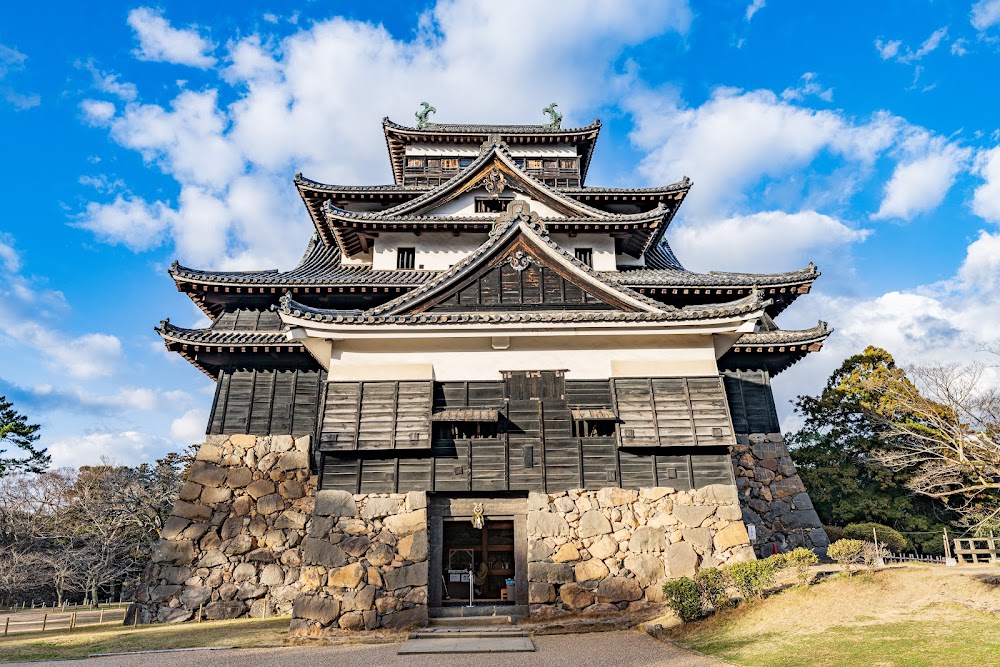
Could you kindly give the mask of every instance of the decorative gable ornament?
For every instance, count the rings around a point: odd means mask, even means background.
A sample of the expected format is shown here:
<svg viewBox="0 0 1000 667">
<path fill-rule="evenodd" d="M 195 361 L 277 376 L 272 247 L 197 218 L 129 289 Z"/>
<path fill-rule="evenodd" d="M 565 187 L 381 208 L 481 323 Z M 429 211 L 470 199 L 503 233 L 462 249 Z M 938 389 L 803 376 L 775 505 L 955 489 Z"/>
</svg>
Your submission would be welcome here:
<svg viewBox="0 0 1000 667">
<path fill-rule="evenodd" d="M 511 267 L 520 272 L 526 269 L 535 262 L 534 258 L 522 251 L 517 251 L 507 259 Z"/>
<path fill-rule="evenodd" d="M 485 177 L 479 183 L 493 199 L 498 198 L 503 192 L 507 185 L 507 180 L 505 174 L 497 167 L 493 167 Z"/>
</svg>

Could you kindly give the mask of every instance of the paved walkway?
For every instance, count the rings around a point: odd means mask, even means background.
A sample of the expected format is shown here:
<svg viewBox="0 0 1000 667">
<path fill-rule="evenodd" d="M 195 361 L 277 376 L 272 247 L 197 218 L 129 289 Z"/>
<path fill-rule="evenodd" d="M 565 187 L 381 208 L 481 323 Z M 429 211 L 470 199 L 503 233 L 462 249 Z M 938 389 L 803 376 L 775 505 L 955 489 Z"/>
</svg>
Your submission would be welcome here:
<svg viewBox="0 0 1000 667">
<path fill-rule="evenodd" d="M 431 664 L 435 667 L 467 667 L 487 659 L 490 667 L 606 667 L 630 666 L 653 667 L 717 667 L 725 663 L 692 654 L 638 632 L 613 632 L 578 635 L 541 636 L 534 638 L 536 652 L 491 654 L 487 657 L 466 654 L 410 655 L 396 655 L 401 644 L 298 647 L 267 649 L 224 650 L 157 653 L 97 658 L 68 662 L 36 662 L 31 665 L 103 667 L 175 667 L 179 665 L 195 667 L 297 667 L 307 664 L 330 664 L 340 667 L 412 667 Z"/>
</svg>

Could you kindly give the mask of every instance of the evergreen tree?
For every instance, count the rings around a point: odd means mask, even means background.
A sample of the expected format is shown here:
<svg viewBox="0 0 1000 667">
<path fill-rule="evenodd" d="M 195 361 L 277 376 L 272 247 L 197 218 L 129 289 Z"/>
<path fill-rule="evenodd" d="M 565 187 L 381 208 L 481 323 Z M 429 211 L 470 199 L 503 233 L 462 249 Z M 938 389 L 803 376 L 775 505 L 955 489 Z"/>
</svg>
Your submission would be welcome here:
<svg viewBox="0 0 1000 667">
<path fill-rule="evenodd" d="M 39 473 L 44 471 L 50 463 L 50 457 L 43 448 L 38 448 L 34 445 L 40 437 L 38 433 L 40 426 L 36 424 L 28 424 L 26 417 L 15 410 L 12 403 L 7 400 L 5 396 L 0 396 L 0 477 L 11 474 L 22 473 Z M 11 457 L 6 456 L 11 445 L 16 449 Z"/>
<path fill-rule="evenodd" d="M 819 396 L 798 396 L 794 408 L 804 419 L 803 427 L 788 437 L 793 457 L 816 510 L 824 524 L 842 527 L 851 523 L 875 522 L 887 525 L 905 534 L 918 549 L 926 553 L 942 552 L 941 533 L 944 525 L 954 518 L 945 507 L 931 499 L 913 494 L 906 485 L 913 473 L 906 471 L 892 471 L 871 455 L 890 446 L 880 436 L 881 425 L 872 419 L 872 413 L 886 414 L 894 412 L 894 406 L 887 403 L 882 389 L 891 382 L 909 383 L 905 375 L 885 349 L 869 346 L 861 353 L 848 358 L 829 378 Z"/>
</svg>

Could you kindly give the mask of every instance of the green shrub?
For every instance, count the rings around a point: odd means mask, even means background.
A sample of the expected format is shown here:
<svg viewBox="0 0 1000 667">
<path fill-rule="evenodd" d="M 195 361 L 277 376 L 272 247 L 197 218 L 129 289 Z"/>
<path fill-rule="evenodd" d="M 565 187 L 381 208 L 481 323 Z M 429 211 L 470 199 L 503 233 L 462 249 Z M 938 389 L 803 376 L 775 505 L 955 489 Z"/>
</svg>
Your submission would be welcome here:
<svg viewBox="0 0 1000 667">
<path fill-rule="evenodd" d="M 706 615 L 700 591 L 695 581 L 687 577 L 683 577 L 667 581 L 662 587 L 666 603 L 669 608 L 676 612 L 682 621 L 687 622 L 702 618 Z"/>
<path fill-rule="evenodd" d="M 725 576 L 718 568 L 712 567 L 699 570 L 693 579 L 698 588 L 703 607 L 711 607 L 716 610 L 728 607 L 732 604 L 727 591 L 727 580 Z"/>
<path fill-rule="evenodd" d="M 827 535 L 828 539 L 831 544 L 844 538 L 844 528 L 830 525 L 824 525 L 823 528 Z"/>
<path fill-rule="evenodd" d="M 808 549 L 798 547 L 792 551 L 784 554 L 784 561 L 786 565 L 794 568 L 800 585 L 804 585 L 808 583 L 809 575 L 809 567 L 818 563 L 818 558 L 816 554 Z"/>
<path fill-rule="evenodd" d="M 734 585 L 740 592 L 744 600 L 758 599 L 763 597 L 764 590 L 774 581 L 775 574 L 780 567 L 779 563 L 783 563 L 783 558 L 772 556 L 766 559 L 733 563 L 725 568 L 725 572 Z"/>
<path fill-rule="evenodd" d="M 844 528 L 844 538 L 868 541 L 873 541 L 873 528 L 880 544 L 884 546 L 891 552 L 899 553 L 909 549 L 910 543 L 903 535 L 891 527 L 876 523 L 870 522 L 850 524 Z"/>
<path fill-rule="evenodd" d="M 853 571 L 853 566 L 861 562 L 863 558 L 863 549 L 864 543 L 862 540 L 846 539 L 841 539 L 830 545 L 827 552 L 828 556 L 844 567 L 849 574 Z"/>
</svg>

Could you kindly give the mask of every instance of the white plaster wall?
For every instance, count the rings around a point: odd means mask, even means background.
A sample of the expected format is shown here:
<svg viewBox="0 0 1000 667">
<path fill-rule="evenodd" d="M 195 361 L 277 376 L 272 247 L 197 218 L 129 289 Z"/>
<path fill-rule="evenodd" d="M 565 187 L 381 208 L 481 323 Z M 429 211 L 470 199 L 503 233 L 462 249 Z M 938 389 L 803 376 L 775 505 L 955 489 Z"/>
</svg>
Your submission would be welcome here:
<svg viewBox="0 0 1000 667">
<path fill-rule="evenodd" d="M 333 342 L 329 372 L 329 380 L 378 380 L 433 379 L 442 381 L 481 380 L 499 380 L 502 370 L 567 370 L 567 379 L 601 379 L 611 377 L 684 376 L 718 376 L 716 357 L 712 335 L 637 336 L 627 337 L 609 335 L 598 337 L 548 337 L 512 336 L 507 340 L 497 340 L 497 346 L 510 345 L 505 349 L 494 349 L 493 338 L 450 338 L 415 340 L 354 340 Z"/>
<path fill-rule="evenodd" d="M 477 157 L 480 153 L 480 146 L 473 144 L 445 144 L 421 142 L 407 145 L 405 155 L 410 156 L 472 157 Z M 574 145 L 567 143 L 541 146 L 533 145 L 518 146 L 509 146 L 510 153 L 516 157 L 543 157 L 547 158 L 564 157 L 576 157 L 577 153 Z"/>
<path fill-rule="evenodd" d="M 645 267 L 645 262 L 644 255 L 637 258 L 625 253 L 620 253 L 615 255 L 615 260 L 616 268 L 621 267 Z"/>
<path fill-rule="evenodd" d="M 592 233 L 578 233 L 575 237 L 565 233 L 552 233 L 549 237 L 561 247 L 573 254 L 577 248 L 589 248 L 593 250 L 592 258 L 593 268 L 599 271 L 617 271 L 617 264 L 615 252 L 614 241 L 610 234 Z"/>
<path fill-rule="evenodd" d="M 455 237 L 451 232 L 422 232 L 420 236 L 405 232 L 382 232 L 376 241 L 373 268 L 377 270 L 395 270 L 397 266 L 397 248 L 402 247 L 412 247 L 416 248 L 415 267 L 430 270 L 446 270 L 473 252 L 488 239 L 488 234 L 464 232 Z"/>
<path fill-rule="evenodd" d="M 485 198 L 490 196 L 484 188 L 476 188 L 460 195 L 438 207 L 428 211 L 425 215 L 438 216 L 465 215 L 474 216 L 480 216 L 486 218 L 495 218 L 500 214 L 494 213 L 475 213 L 475 201 L 476 197 Z M 520 193 L 508 190 L 503 194 L 508 195 L 513 194 L 514 199 L 529 202 L 531 211 L 536 212 L 543 217 L 566 217 L 561 213 L 557 212 L 545 204 Z"/>
<path fill-rule="evenodd" d="M 359 253 L 349 257 L 343 254 L 341 262 L 345 266 L 372 266 L 373 262 L 373 252 L 366 253 Z M 377 238 L 374 245 L 377 249 Z"/>
</svg>

